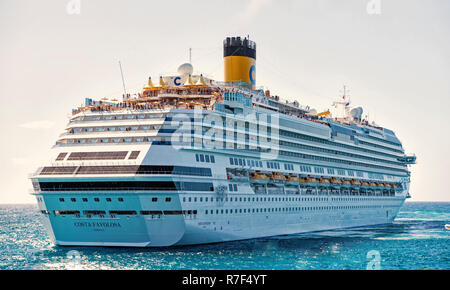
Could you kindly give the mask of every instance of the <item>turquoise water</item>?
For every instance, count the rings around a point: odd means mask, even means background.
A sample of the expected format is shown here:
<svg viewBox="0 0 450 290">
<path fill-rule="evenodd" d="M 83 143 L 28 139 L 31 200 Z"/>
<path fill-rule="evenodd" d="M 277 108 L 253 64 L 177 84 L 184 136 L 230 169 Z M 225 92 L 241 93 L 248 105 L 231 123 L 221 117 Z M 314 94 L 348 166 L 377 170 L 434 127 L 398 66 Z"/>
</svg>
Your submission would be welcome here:
<svg viewBox="0 0 450 290">
<path fill-rule="evenodd" d="M 450 203 L 431 203 L 409 202 L 404 205 L 395 222 L 390 225 L 365 228 L 286 236 L 209 245 L 159 249 L 97 248 L 67 247 L 57 247 L 52 245 L 40 222 L 40 216 L 35 205 L 0 205 L 0 269 L 234 269 L 364 269 L 368 266 L 384 269 L 443 269 L 450 270 L 450 253 L 449 245 L 450 231 L 444 228 L 444 224 L 450 224 Z"/>
</svg>

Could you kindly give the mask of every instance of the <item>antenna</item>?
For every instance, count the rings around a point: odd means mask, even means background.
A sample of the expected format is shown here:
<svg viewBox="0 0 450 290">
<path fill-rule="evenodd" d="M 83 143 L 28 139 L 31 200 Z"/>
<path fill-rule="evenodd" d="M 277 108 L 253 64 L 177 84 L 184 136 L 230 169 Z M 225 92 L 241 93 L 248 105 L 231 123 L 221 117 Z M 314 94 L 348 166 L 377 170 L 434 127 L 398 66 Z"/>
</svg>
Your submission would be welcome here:
<svg viewBox="0 0 450 290">
<path fill-rule="evenodd" d="M 189 63 L 192 64 L 192 48 L 189 48 Z"/>
<path fill-rule="evenodd" d="M 126 91 L 126 89 L 124 79 L 123 72 L 120 60 L 119 63 L 119 64 L 122 80 L 124 92 L 125 96 L 127 94 Z"/>
<path fill-rule="evenodd" d="M 343 85 L 343 90 L 341 91 L 343 94 L 342 96 L 345 101 L 348 95 L 349 91 L 350 90 L 348 90 L 346 85 Z"/>
</svg>

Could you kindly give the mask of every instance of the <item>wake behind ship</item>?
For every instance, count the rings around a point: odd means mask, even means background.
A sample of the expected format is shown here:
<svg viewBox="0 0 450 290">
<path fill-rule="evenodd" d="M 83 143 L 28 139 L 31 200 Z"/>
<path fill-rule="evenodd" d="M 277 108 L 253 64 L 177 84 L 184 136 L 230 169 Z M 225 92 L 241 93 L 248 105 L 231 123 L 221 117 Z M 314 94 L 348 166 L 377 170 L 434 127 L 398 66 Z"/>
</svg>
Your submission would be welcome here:
<svg viewBox="0 0 450 290">
<path fill-rule="evenodd" d="M 178 75 L 160 77 L 156 86 L 151 78 L 140 93 L 123 95 L 123 100 L 104 98 L 98 101 L 87 98 L 84 105 L 73 110 L 65 132 L 61 134 L 54 147 L 52 159 L 32 175 L 33 189 L 49 235 L 56 245 L 154 247 L 210 243 L 351 227 L 391 223 L 409 194 L 410 174 L 407 165 L 415 163 L 415 156 L 407 154 L 393 131 L 363 120 L 361 107 L 352 109 L 345 95 L 333 105 L 343 108 L 344 116 L 333 118 L 329 111 L 318 113 L 296 102 L 287 102 L 256 86 L 256 44 L 247 38 L 229 37 L 224 40 L 225 79 L 222 83 L 194 73 L 192 65 L 184 64 L 178 68 Z"/>
</svg>

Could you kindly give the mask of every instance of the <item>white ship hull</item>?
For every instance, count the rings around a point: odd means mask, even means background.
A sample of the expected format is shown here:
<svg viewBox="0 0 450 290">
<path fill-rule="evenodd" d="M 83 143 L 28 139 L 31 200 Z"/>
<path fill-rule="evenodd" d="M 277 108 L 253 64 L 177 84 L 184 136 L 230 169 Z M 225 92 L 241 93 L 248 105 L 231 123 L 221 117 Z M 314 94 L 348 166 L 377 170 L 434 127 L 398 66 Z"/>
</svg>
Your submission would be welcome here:
<svg viewBox="0 0 450 290">
<path fill-rule="evenodd" d="M 391 223 L 395 218 L 406 197 L 407 189 L 394 193 L 393 191 L 382 193 L 374 191 L 359 194 L 345 189 L 339 191 L 303 185 L 281 187 L 277 186 L 271 181 L 266 185 L 254 184 L 249 180 L 241 177 L 227 178 L 226 169 L 229 165 L 229 157 L 216 154 L 214 163 L 199 162 L 197 168 L 208 168 L 208 176 L 181 176 L 160 174 L 128 175 L 100 175 L 87 177 L 67 176 L 52 177 L 40 176 L 40 181 L 62 181 L 116 182 L 119 180 L 127 182 L 183 182 L 210 183 L 214 190 L 207 188 L 202 191 L 164 190 L 138 190 L 113 188 L 109 190 L 90 188 L 85 189 L 49 190 L 43 188 L 35 193 L 47 229 L 55 244 L 65 246 L 93 246 L 160 247 L 212 243 L 328 230 Z M 197 154 L 193 151 L 175 149 L 170 146 L 153 146 L 138 148 L 147 151 L 141 164 L 170 164 L 191 165 Z M 237 191 L 229 191 L 234 187 L 228 185 L 236 185 Z M 130 150 L 138 147 L 130 146 Z"/>
<path fill-rule="evenodd" d="M 135 207 L 137 215 L 123 215 L 125 216 L 78 218 L 80 217 L 45 215 L 44 220 L 51 237 L 57 245 L 68 246 L 159 247 L 179 245 L 189 245 L 222 242 L 328 230 L 392 223 L 404 201 L 403 197 L 393 198 L 371 197 L 366 198 L 345 196 L 285 195 L 281 198 L 290 199 L 294 201 L 272 202 L 266 212 L 252 213 L 253 208 L 263 209 L 262 204 L 258 206 L 247 202 L 217 202 L 218 215 L 205 214 L 204 208 L 211 208 L 201 203 L 184 203 L 180 200 L 180 196 L 188 197 L 193 196 L 185 193 L 159 195 L 154 193 L 150 194 L 131 194 L 123 206 L 128 209 Z M 142 216 L 139 212 L 145 208 L 145 204 L 149 204 L 148 200 L 156 196 L 163 198 L 171 196 L 180 211 L 190 209 L 194 207 L 198 209 L 196 214 L 162 215 L 152 215 Z M 220 210 L 239 209 L 246 208 L 249 213 L 220 214 Z M 268 212 L 269 208 L 284 209 L 288 212 Z M 332 200 L 337 198 L 356 199 L 347 201 L 337 202 Z M 58 195 L 52 197 L 46 197 L 48 204 L 52 204 L 51 199 L 57 199 Z M 280 198 L 280 195 L 266 195 L 267 199 Z M 98 205 L 85 204 L 87 208 Z M 114 198 L 120 195 L 108 195 Z M 152 206 L 151 210 L 158 210 Z M 318 198 L 322 201 L 313 201 Z M 238 194 L 239 197 L 246 197 Z"/>
</svg>

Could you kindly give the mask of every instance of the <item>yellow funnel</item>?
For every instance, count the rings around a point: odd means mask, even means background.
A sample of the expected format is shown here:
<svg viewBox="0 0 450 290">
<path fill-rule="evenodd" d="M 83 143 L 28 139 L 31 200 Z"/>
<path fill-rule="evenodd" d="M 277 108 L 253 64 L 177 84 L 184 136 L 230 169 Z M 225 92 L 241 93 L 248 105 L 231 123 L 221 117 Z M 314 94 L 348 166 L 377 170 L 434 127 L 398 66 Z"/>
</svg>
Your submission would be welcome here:
<svg viewBox="0 0 450 290">
<path fill-rule="evenodd" d="M 238 83 L 242 82 L 254 89 L 256 81 L 256 69 L 255 65 L 256 59 L 256 44 L 246 38 L 242 39 L 239 37 L 227 37 L 224 42 L 224 77 L 225 82 L 234 82 Z"/>
</svg>

